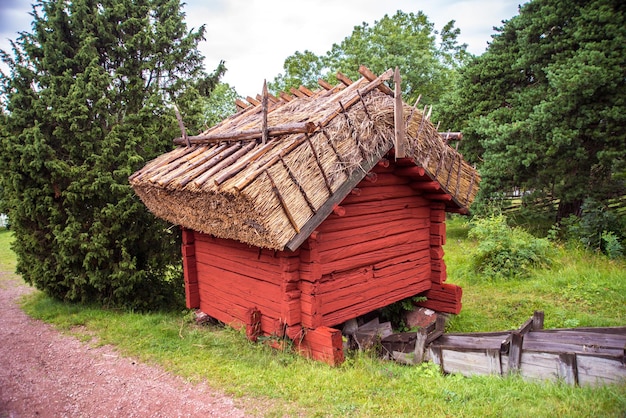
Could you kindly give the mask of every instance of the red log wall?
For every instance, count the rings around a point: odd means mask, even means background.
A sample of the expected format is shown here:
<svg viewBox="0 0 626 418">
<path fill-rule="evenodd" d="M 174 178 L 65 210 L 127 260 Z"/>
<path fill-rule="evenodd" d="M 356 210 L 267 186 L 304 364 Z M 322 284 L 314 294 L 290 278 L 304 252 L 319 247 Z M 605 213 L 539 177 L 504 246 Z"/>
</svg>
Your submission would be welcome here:
<svg viewBox="0 0 626 418">
<path fill-rule="evenodd" d="M 331 327 L 350 319 L 428 290 L 429 307 L 440 307 L 447 311 L 457 311 L 460 307 L 460 288 L 445 284 L 446 272 L 442 246 L 445 242 L 445 205 L 422 197 L 423 186 L 416 187 L 412 179 L 394 174 L 394 164 L 388 167 L 375 167 L 373 175 L 358 185 L 358 193 L 350 194 L 340 205 L 341 209 L 330 215 L 296 252 L 267 250 L 187 230 L 183 230 L 183 257 L 188 308 L 198 307 L 207 314 L 234 327 L 246 326 L 252 338 L 260 334 L 289 337 L 294 340 L 302 352 L 312 357 L 334 364 L 342 361 L 341 340 Z"/>
</svg>

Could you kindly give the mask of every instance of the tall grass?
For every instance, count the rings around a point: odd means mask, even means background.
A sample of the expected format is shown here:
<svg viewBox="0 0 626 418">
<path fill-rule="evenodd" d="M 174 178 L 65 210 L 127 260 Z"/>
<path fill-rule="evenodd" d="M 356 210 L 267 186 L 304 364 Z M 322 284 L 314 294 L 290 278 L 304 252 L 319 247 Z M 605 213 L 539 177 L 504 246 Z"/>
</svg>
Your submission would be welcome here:
<svg viewBox="0 0 626 418">
<path fill-rule="evenodd" d="M 346 362 L 340 367 L 334 368 L 302 358 L 288 351 L 280 352 L 261 344 L 250 344 L 241 333 L 228 328 L 195 325 L 186 311 L 145 314 L 108 310 L 92 306 L 68 305 L 52 300 L 39 292 L 24 300 L 24 309 L 31 315 L 54 324 L 60 329 L 92 344 L 112 344 L 122 353 L 161 367 L 196 382 L 203 381 L 235 397 L 239 404 L 262 416 L 354 416 L 361 417 L 384 416 L 475 417 L 586 417 L 590 416 L 621 417 L 626 409 L 626 384 L 596 388 L 578 388 L 559 383 L 527 382 L 518 377 L 483 376 L 468 378 L 457 375 L 442 375 L 432 363 L 410 367 L 380 360 L 368 353 L 348 353 Z M 467 249 L 475 244 L 467 239 L 464 223 L 453 221 L 449 232 L 446 257 L 450 281 L 464 285 L 464 309 L 452 322 L 451 328 L 456 331 L 497 330 L 516 327 L 530 316 L 535 309 L 545 309 L 547 326 L 563 325 L 566 320 L 579 321 L 580 325 L 624 325 L 624 265 L 606 263 L 604 259 L 582 252 L 562 253 L 558 270 L 537 272 L 535 276 L 522 281 L 483 281 L 467 267 Z M 0 248 L 4 248 L 9 236 L 0 234 Z M 1 271 L 9 268 L 2 259 Z"/>
</svg>

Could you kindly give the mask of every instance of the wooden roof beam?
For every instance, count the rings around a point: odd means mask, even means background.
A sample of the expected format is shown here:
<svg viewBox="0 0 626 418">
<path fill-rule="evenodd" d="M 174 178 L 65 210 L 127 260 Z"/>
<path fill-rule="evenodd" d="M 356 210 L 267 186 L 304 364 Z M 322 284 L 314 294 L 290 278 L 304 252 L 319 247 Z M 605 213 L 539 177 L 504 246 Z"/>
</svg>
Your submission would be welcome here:
<svg viewBox="0 0 626 418">
<path fill-rule="evenodd" d="M 326 81 L 322 79 L 318 79 L 318 83 L 323 89 L 328 90 L 332 90 L 333 88 L 333 86 L 329 83 Z"/>
<path fill-rule="evenodd" d="M 238 109 L 243 110 L 248 108 L 249 106 L 250 108 L 250 104 L 245 102 L 239 98 L 235 100 L 235 104 Z"/>
<path fill-rule="evenodd" d="M 247 96 L 246 99 L 248 102 L 255 106 L 257 106 L 261 104 L 261 102 L 249 96 Z"/>
<path fill-rule="evenodd" d="M 365 66 L 361 65 L 359 68 L 358 72 L 370 82 L 376 79 L 377 77 L 375 73 L 374 73 Z M 378 89 L 382 92 L 391 96 L 394 96 L 394 92 L 388 86 L 384 84 L 379 84 Z"/>
<path fill-rule="evenodd" d="M 292 87 L 290 89 L 290 93 L 291 93 L 295 96 L 300 98 L 305 97 L 305 94 L 299 90 Z"/>
<path fill-rule="evenodd" d="M 306 96 L 311 97 L 315 95 L 315 92 L 312 91 L 306 87 L 302 85 L 301 85 L 298 90 L 305 94 Z"/>
<path fill-rule="evenodd" d="M 347 86 L 349 86 L 354 83 L 353 82 L 351 79 L 342 73 L 341 72 L 337 72 L 336 76 L 338 80 L 342 83 Z"/>
</svg>

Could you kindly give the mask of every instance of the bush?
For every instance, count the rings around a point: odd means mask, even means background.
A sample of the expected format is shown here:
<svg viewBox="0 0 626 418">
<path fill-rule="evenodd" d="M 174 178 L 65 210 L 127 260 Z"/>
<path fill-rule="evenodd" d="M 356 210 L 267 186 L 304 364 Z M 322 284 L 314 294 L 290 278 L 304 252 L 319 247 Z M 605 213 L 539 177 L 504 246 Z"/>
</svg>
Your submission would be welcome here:
<svg viewBox="0 0 626 418">
<path fill-rule="evenodd" d="M 622 243 L 626 235 L 626 223 L 624 219 L 618 215 L 615 211 L 611 211 L 606 205 L 592 199 L 586 199 L 582 206 L 582 213 L 580 217 L 572 216 L 561 221 L 561 238 L 567 241 L 573 241 L 582 243 L 588 249 L 601 252 L 612 258 L 623 257 L 623 247 Z"/>
<path fill-rule="evenodd" d="M 503 278 L 527 277 L 533 268 L 544 268 L 552 265 L 555 252 L 554 246 L 546 239 L 535 237 L 521 228 L 517 227 L 511 228 L 507 223 L 506 217 L 502 215 L 491 216 L 491 217 L 473 220 L 468 236 L 479 241 L 473 256 L 472 265 L 475 270 L 491 278 L 505 277 Z"/>
</svg>

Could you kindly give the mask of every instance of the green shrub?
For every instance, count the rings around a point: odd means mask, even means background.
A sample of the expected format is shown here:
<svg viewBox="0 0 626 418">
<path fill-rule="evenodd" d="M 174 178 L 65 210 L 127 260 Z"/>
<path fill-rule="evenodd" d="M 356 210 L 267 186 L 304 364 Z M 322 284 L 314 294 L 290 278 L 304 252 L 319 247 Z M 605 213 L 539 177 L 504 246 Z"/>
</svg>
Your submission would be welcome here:
<svg viewBox="0 0 626 418">
<path fill-rule="evenodd" d="M 472 221 L 470 230 L 468 234 L 469 238 L 477 240 L 478 244 L 473 254 L 472 265 L 476 271 L 492 278 L 501 277 L 510 278 L 528 276 L 533 268 L 549 267 L 552 263 L 555 253 L 555 249 L 552 243 L 546 239 L 535 237 L 519 227 L 511 228 L 507 223 L 506 218 L 503 214 L 486 218 L 476 219 Z"/>
<path fill-rule="evenodd" d="M 582 206 L 582 213 L 580 217 L 572 216 L 561 221 L 561 238 L 567 241 L 581 242 L 588 249 L 601 252 L 612 258 L 623 257 L 623 247 L 622 243 L 626 234 L 626 221 L 614 211 L 610 210 L 608 206 L 592 199 L 586 199 Z"/>
</svg>

